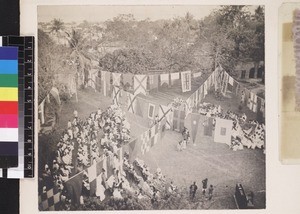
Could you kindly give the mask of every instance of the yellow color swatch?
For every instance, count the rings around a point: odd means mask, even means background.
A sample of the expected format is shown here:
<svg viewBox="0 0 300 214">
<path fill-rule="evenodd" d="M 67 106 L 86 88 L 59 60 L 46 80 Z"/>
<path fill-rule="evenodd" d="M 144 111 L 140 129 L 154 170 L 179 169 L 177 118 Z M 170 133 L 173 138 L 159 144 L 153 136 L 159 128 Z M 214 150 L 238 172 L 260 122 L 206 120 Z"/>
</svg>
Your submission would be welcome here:
<svg viewBox="0 0 300 214">
<path fill-rule="evenodd" d="M 18 88 L 2 87 L 0 87 L 0 101 L 18 101 Z"/>
</svg>

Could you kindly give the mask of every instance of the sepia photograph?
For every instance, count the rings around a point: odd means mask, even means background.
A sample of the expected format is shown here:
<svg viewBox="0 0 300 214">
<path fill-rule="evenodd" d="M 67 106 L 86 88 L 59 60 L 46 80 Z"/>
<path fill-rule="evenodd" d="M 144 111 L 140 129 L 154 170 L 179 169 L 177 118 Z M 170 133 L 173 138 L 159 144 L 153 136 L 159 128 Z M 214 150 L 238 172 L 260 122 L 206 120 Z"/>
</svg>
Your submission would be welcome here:
<svg viewBox="0 0 300 214">
<path fill-rule="evenodd" d="M 265 92 L 265 8 L 261 5 L 209 5 L 111 6 L 39 5 L 37 9 L 38 27 L 38 160 L 38 211 L 144 210 L 203 210 L 266 209 L 266 158 L 265 119 L 266 115 Z"/>
</svg>

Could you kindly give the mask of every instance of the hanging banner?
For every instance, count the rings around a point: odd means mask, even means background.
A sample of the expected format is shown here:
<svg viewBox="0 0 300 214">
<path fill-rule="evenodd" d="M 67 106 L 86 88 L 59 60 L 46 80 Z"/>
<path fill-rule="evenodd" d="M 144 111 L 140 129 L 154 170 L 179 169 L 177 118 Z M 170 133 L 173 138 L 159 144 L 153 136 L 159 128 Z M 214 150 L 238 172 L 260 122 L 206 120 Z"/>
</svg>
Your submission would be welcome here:
<svg viewBox="0 0 300 214">
<path fill-rule="evenodd" d="M 136 95 L 140 93 L 144 94 L 145 96 L 147 93 L 147 89 L 146 91 L 147 85 L 147 76 L 145 75 L 134 75 L 134 94 Z"/>
<path fill-rule="evenodd" d="M 204 85 L 201 85 L 199 89 L 199 103 L 203 100 L 204 96 Z"/>
<path fill-rule="evenodd" d="M 126 73 L 122 75 L 123 79 L 123 87 L 126 89 L 132 87 L 133 83 L 133 74 L 131 73 Z"/>
<path fill-rule="evenodd" d="M 159 121 L 163 120 L 164 118 L 166 119 L 166 123 L 169 127 L 170 129 L 173 125 L 173 116 L 172 109 L 170 107 L 162 105 L 159 105 L 159 112 L 158 110 Z"/>
<path fill-rule="evenodd" d="M 201 77 L 202 76 L 202 72 L 195 72 L 197 73 L 193 73 L 193 78 Z"/>
<path fill-rule="evenodd" d="M 227 74 L 229 77 L 228 82 L 232 87 L 234 83 L 234 79 L 230 76 Z"/>
<path fill-rule="evenodd" d="M 103 95 L 105 96 L 109 96 L 110 92 L 109 93 L 110 89 L 109 91 L 110 85 L 110 72 L 105 71 L 101 71 L 101 87 L 102 91 L 101 89 Z"/>
<path fill-rule="evenodd" d="M 177 131 L 178 132 L 182 132 L 184 129 L 184 123 L 186 115 L 186 112 L 184 111 L 182 111 L 175 109 L 173 111 L 173 130 Z"/>
<path fill-rule="evenodd" d="M 112 73 L 113 85 L 114 86 L 120 86 L 121 78 L 121 73 Z"/>
<path fill-rule="evenodd" d="M 177 82 L 178 82 L 180 78 L 179 73 L 180 72 L 175 72 L 177 73 L 171 73 L 171 85 L 173 85 Z"/>
<path fill-rule="evenodd" d="M 205 81 L 203 87 L 203 98 L 205 98 L 208 93 L 208 86 L 207 81 Z"/>
<path fill-rule="evenodd" d="M 186 115 L 187 115 L 192 112 L 192 99 L 190 96 L 186 101 L 186 106 L 185 104 L 186 108 L 185 106 Z"/>
<path fill-rule="evenodd" d="M 128 97 L 127 106 L 127 110 L 130 112 L 134 114 L 135 113 L 136 105 L 136 96 L 132 94 L 128 93 L 127 92 Z"/>
<path fill-rule="evenodd" d="M 241 98 L 240 102 L 241 104 L 245 104 L 245 101 L 246 95 L 244 90 L 242 90 L 241 93 Z"/>
<path fill-rule="evenodd" d="M 216 71 L 213 71 L 211 75 L 212 85 L 213 87 L 215 84 L 215 77 Z"/>
<path fill-rule="evenodd" d="M 56 87 L 52 87 L 52 90 L 51 88 L 50 93 L 55 99 L 58 104 L 61 105 L 61 102 L 58 89 Z"/>
<path fill-rule="evenodd" d="M 169 85 L 169 74 L 160 74 L 160 84 L 162 87 L 164 83 L 165 84 Z"/>
<path fill-rule="evenodd" d="M 158 79 L 158 75 L 156 74 L 152 75 L 150 75 L 148 76 L 149 82 L 149 90 L 156 89 L 158 88 L 159 83 Z"/>
<path fill-rule="evenodd" d="M 113 91 L 112 95 L 113 99 L 113 104 L 115 104 L 119 106 L 120 104 L 120 97 L 121 91 L 120 87 L 114 86 L 113 87 Z"/>
<path fill-rule="evenodd" d="M 260 110 L 262 113 L 264 118 L 265 116 L 265 100 L 261 98 L 259 99 L 261 99 L 261 103 Z"/>
<path fill-rule="evenodd" d="M 198 93 L 199 95 L 199 90 L 197 89 L 194 93 L 194 107 L 198 107 L 199 102 L 199 98 L 198 100 L 199 96 Z"/>
<path fill-rule="evenodd" d="M 206 81 L 207 82 L 207 86 L 208 88 L 207 89 L 209 90 L 211 86 L 211 76 L 209 76 Z"/>
<path fill-rule="evenodd" d="M 141 143 L 142 141 L 141 147 L 141 151 L 142 155 L 143 155 L 148 152 L 149 152 L 152 147 L 157 143 L 158 139 L 158 133 L 159 135 L 158 128 L 158 124 L 156 124 L 148 130 L 144 132 L 141 136 Z"/>
<path fill-rule="evenodd" d="M 257 112 L 257 98 L 256 94 L 255 94 L 252 92 L 250 92 L 250 98 L 249 109 L 253 111 L 253 112 Z"/>
<path fill-rule="evenodd" d="M 225 119 L 217 118 L 216 119 L 216 123 L 214 137 L 214 141 L 218 143 L 224 143 L 228 145 L 231 145 L 231 141 L 232 131 L 233 122 L 234 121 Z"/>
<path fill-rule="evenodd" d="M 184 71 L 186 72 L 181 72 L 181 77 L 182 91 L 183 93 L 189 91 L 191 91 L 191 71 Z"/>
<path fill-rule="evenodd" d="M 225 95 L 227 91 L 228 82 L 229 76 L 225 71 L 223 74 L 222 90 L 223 95 Z"/>
</svg>

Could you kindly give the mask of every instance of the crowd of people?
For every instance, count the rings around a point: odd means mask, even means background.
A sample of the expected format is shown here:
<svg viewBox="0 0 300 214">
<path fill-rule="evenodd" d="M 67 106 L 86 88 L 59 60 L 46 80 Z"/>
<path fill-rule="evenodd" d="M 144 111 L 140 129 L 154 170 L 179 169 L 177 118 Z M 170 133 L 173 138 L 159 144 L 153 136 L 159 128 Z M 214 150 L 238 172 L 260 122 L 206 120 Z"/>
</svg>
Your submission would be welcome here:
<svg viewBox="0 0 300 214">
<path fill-rule="evenodd" d="M 141 159 L 137 158 L 131 163 L 129 161 L 129 154 L 125 152 L 123 159 L 123 170 L 119 170 L 115 168 L 113 174 L 108 179 L 105 175 L 105 170 L 103 169 L 97 180 L 97 184 L 95 192 L 91 197 L 91 187 L 88 178 L 88 174 L 84 171 L 83 178 L 83 189 L 80 204 L 76 209 L 84 209 L 84 207 L 91 206 L 89 202 L 90 202 L 92 198 L 97 198 L 95 204 L 98 206 L 94 209 L 117 210 L 151 209 L 159 209 L 168 204 L 168 200 L 173 197 L 178 199 L 182 198 L 182 194 L 176 185 L 163 174 L 160 168 L 156 169 L 155 173 L 151 172 L 149 167 Z M 63 210 L 72 210 L 71 200 L 64 196 L 64 203 Z M 176 206 L 180 206 L 179 202 Z M 89 211 L 92 207 L 88 207 Z"/>
<path fill-rule="evenodd" d="M 129 142 L 130 138 L 130 125 L 127 121 L 121 109 L 116 105 L 112 105 L 103 112 L 99 109 L 95 112 L 91 113 L 85 121 L 81 120 L 78 116 L 78 113 L 75 109 L 73 120 L 68 121 L 67 127 L 57 145 L 57 148 L 53 162 L 45 164 L 42 175 L 40 179 L 43 184 L 42 191 L 45 192 L 55 186 L 62 190 L 64 189 L 64 184 L 70 177 L 92 165 L 94 163 L 98 162 L 100 158 L 103 154 L 117 158 L 117 150 L 123 145 Z"/>
<path fill-rule="evenodd" d="M 131 207 L 128 203 L 132 198 L 137 198 L 139 203 L 141 202 L 149 205 L 153 209 L 157 209 L 161 206 L 168 204 L 167 200 L 173 197 L 179 199 L 182 195 L 175 184 L 164 176 L 160 168 L 157 168 L 155 173 L 150 172 L 150 168 L 145 164 L 143 160 L 136 158 L 133 163 L 129 163 L 129 154 L 125 153 L 122 167 L 116 165 L 119 164 L 117 150 L 123 145 L 129 142 L 130 138 L 130 126 L 122 112 L 118 106 L 113 105 L 103 112 L 99 109 L 95 112 L 91 113 L 88 118 L 84 121 L 80 119 L 76 110 L 73 113 L 75 117 L 67 122 L 67 128 L 63 133 L 61 138 L 57 144 L 57 149 L 52 163 L 47 163 L 44 168 L 42 176 L 42 193 L 46 193 L 47 191 L 55 186 L 61 191 L 61 210 L 72 210 L 72 200 L 66 188 L 65 183 L 75 174 L 83 171 L 82 186 L 82 193 L 79 206 L 83 207 L 87 205 L 89 200 L 95 196 L 100 203 L 106 206 L 105 209 L 137 209 L 137 207 Z M 92 187 L 90 185 L 89 176 L 86 169 L 93 164 L 100 160 L 102 154 L 114 159 L 113 170 L 112 176 L 107 177 L 104 167 L 96 180 L 97 186 L 91 198 Z M 185 142 L 189 140 L 189 133 L 187 129 L 182 133 Z"/>
<path fill-rule="evenodd" d="M 107 205 L 106 209 L 130 209 L 128 202 L 133 198 L 150 205 L 152 209 L 158 209 L 164 201 L 168 201 L 170 197 L 182 197 L 182 193 L 176 185 L 165 177 L 159 167 L 153 174 L 145 162 L 137 157 L 133 163 L 129 163 L 129 154 L 125 154 L 121 166 L 117 152 L 120 147 L 130 141 L 130 125 L 121 109 L 116 105 L 112 105 L 103 112 L 99 109 L 95 112 L 91 113 L 85 121 L 81 120 L 78 116 L 78 112 L 74 110 L 74 118 L 68 122 L 67 127 L 57 145 L 55 157 L 51 163 L 45 164 L 41 178 L 43 183 L 42 188 L 43 194 L 55 185 L 62 193 L 66 192 L 64 184 L 69 178 L 77 173 L 82 171 L 100 160 L 101 156 L 104 155 L 113 159 L 113 175 L 107 178 L 104 167 L 101 172 L 101 175 L 97 177 L 97 182 L 96 190 L 93 196 L 99 201 Z M 253 149 L 258 148 L 264 149 L 265 134 L 265 126 L 255 121 L 248 120 L 245 114 L 239 115 L 230 111 L 225 111 L 219 106 L 208 103 L 201 103 L 198 109 L 198 113 L 214 118 L 233 119 L 232 140 L 230 147 L 234 151 L 243 149 L 245 147 Z M 83 189 L 80 204 L 84 206 L 91 195 L 91 188 L 88 174 L 85 170 L 83 173 Z M 177 148 L 179 152 L 185 149 L 190 141 L 190 134 L 186 127 L 182 133 L 183 140 L 178 143 Z M 208 180 L 207 178 L 202 181 L 202 194 L 211 200 L 214 189 L 213 185 L 208 185 Z M 193 201 L 198 188 L 195 181 L 189 188 L 189 199 Z M 72 204 L 71 199 L 65 194 L 61 196 L 65 198 L 63 210 L 69 210 Z M 181 103 L 181 100 L 174 100 L 174 104 Z M 157 117 L 155 117 L 154 124 L 158 122 Z"/>
<path fill-rule="evenodd" d="M 265 149 L 265 125 L 254 120 L 247 120 L 247 117 L 245 113 L 241 114 L 238 114 L 229 110 L 224 112 L 220 105 L 216 105 L 209 103 L 205 103 L 200 104 L 197 112 L 208 117 L 217 118 L 229 119 L 233 121 L 232 138 L 230 148 L 234 150 L 234 151 L 241 150 L 245 147 L 253 149 L 257 148 L 261 149 Z M 215 125 L 215 119 L 214 122 Z"/>
</svg>

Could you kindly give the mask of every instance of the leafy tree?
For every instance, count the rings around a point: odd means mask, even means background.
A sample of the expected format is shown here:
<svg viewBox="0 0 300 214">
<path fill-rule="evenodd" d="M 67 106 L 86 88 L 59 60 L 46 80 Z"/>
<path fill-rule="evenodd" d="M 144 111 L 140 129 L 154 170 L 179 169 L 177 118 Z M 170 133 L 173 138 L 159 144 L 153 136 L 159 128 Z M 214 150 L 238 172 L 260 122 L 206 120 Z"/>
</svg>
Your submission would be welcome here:
<svg viewBox="0 0 300 214">
<path fill-rule="evenodd" d="M 42 102 L 50 91 L 52 87 L 56 85 L 58 81 L 57 81 L 60 77 L 61 73 L 67 69 L 68 69 L 67 62 L 68 55 L 68 51 L 63 47 L 57 44 L 43 31 L 40 28 L 38 31 L 38 44 L 39 48 L 38 53 L 38 67 L 39 73 L 38 71 L 39 87 L 39 95 L 38 99 L 39 103 Z"/>
<path fill-rule="evenodd" d="M 109 53 L 99 60 L 99 64 L 102 69 L 105 70 L 112 72 L 129 73 L 144 73 L 149 69 L 154 66 L 153 63 L 153 54 L 150 52 L 145 50 L 135 49 L 127 49 L 123 50 L 117 50 L 112 53 Z"/>
<path fill-rule="evenodd" d="M 247 6 L 223 6 L 221 9 L 214 12 L 199 22 L 200 28 L 197 41 L 198 49 L 204 58 L 208 58 L 215 67 L 220 64 L 227 70 L 230 72 L 237 62 L 242 61 L 249 58 L 255 61 L 263 60 L 264 52 L 264 34 L 261 33 L 264 31 L 263 18 L 264 14 L 262 6 L 258 8 L 254 16 L 249 11 Z"/>
<path fill-rule="evenodd" d="M 255 11 L 255 13 L 252 17 L 254 34 L 251 41 L 251 48 L 249 52 L 250 57 L 252 58 L 255 64 L 255 71 L 257 71 L 258 67 L 260 61 L 264 61 L 265 53 L 265 30 L 264 7 L 260 6 L 258 6 Z M 264 75 L 263 73 L 262 80 L 264 83 Z"/>
</svg>

